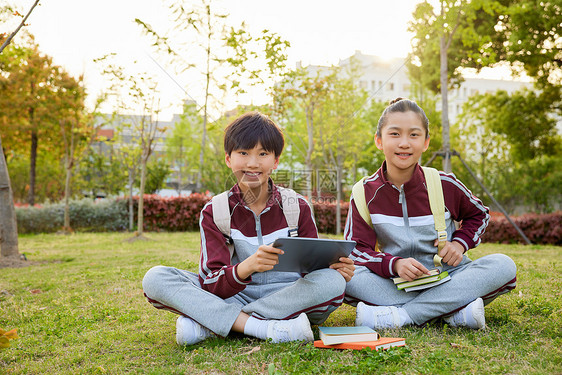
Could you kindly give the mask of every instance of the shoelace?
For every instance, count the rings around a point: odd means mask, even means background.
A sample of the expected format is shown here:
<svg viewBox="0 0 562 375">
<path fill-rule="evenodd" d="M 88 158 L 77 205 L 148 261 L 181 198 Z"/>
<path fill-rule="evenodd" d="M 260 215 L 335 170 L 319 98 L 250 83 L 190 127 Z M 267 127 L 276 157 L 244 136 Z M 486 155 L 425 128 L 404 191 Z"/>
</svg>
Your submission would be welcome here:
<svg viewBox="0 0 562 375">
<path fill-rule="evenodd" d="M 280 341 L 289 341 L 290 337 L 289 330 L 287 326 L 283 324 L 280 324 L 280 322 L 275 322 L 277 323 L 274 323 L 273 331 L 275 334 L 277 340 Z"/>
<path fill-rule="evenodd" d="M 375 320 L 377 324 L 387 328 L 391 328 L 398 324 L 395 321 L 394 311 L 391 309 L 388 310 L 383 312 L 384 311 L 379 311 L 375 312 Z"/>
</svg>

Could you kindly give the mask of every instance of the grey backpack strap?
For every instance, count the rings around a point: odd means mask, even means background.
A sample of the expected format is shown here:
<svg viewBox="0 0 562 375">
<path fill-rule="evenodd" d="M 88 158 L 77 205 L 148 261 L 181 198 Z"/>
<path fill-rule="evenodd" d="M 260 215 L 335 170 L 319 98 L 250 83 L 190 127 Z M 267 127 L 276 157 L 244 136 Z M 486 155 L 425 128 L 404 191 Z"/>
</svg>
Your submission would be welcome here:
<svg viewBox="0 0 562 375">
<path fill-rule="evenodd" d="M 230 212 L 228 196 L 229 192 L 228 190 L 217 195 L 212 198 L 212 205 L 213 219 L 215 224 L 221 232 L 227 239 L 227 245 L 232 259 L 234 249 L 231 237 L 231 230 L 230 223 L 231 219 Z"/>
<path fill-rule="evenodd" d="M 289 229 L 288 235 L 291 237 L 298 237 L 298 225 L 300 212 L 300 208 L 297 193 L 290 189 L 286 188 L 278 187 L 281 195 L 282 200 L 283 212 L 287 222 Z"/>
</svg>

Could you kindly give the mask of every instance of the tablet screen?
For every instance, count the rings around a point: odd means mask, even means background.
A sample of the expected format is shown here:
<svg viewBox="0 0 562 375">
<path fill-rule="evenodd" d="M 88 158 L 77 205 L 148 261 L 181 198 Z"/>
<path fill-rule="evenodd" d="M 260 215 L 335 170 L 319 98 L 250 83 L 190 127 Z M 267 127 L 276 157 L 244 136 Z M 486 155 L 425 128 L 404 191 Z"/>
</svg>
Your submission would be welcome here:
<svg viewBox="0 0 562 375">
<path fill-rule="evenodd" d="M 291 237 L 277 239 L 272 246 L 283 250 L 285 254 L 279 255 L 279 263 L 273 267 L 273 271 L 308 273 L 318 269 L 327 268 L 333 263 L 338 262 L 340 257 L 348 257 L 356 244 L 354 241 L 326 239 Z"/>
</svg>

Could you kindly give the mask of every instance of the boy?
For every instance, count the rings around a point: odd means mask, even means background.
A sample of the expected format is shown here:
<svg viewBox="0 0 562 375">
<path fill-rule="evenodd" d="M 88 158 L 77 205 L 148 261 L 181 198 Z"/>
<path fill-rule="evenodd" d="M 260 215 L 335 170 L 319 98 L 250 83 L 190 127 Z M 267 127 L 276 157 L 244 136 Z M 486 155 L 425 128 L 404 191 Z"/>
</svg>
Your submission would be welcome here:
<svg viewBox="0 0 562 375">
<path fill-rule="evenodd" d="M 225 161 L 238 182 L 228 193 L 231 238 L 227 239 L 218 228 L 213 216 L 213 200 L 205 205 L 200 216 L 201 248 L 199 274 L 168 267 L 158 266 L 149 270 L 143 280 L 143 289 L 149 301 L 157 308 L 167 309 L 180 315 L 176 323 L 176 340 L 179 345 L 190 345 L 202 341 L 213 333 L 224 336 L 233 331 L 262 339 L 270 339 L 274 342 L 313 341 L 310 321 L 319 325 L 342 303 L 346 282 L 353 276 L 354 264 L 349 258 L 340 258 L 340 262 L 327 269 L 318 270 L 303 276 L 297 273 L 271 271 L 283 252 L 269 245 L 277 238 L 289 236 L 280 191 L 268 176 L 277 168 L 284 143 L 283 135 L 275 123 L 266 116 L 257 112 L 250 112 L 238 118 L 226 128 L 224 140 Z M 298 236 L 317 238 L 317 230 L 309 206 L 303 197 L 297 195 L 299 204 Z M 226 240 L 234 244 L 234 251 L 230 253 Z"/>
</svg>

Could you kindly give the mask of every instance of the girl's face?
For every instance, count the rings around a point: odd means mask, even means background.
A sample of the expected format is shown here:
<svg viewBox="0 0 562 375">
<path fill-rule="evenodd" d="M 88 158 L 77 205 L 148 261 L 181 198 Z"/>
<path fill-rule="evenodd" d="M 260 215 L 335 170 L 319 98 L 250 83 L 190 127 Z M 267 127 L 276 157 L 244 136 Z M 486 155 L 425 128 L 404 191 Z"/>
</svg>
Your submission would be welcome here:
<svg viewBox="0 0 562 375">
<path fill-rule="evenodd" d="M 426 138 L 426 131 L 418 114 L 412 111 L 406 112 L 394 112 L 387 115 L 386 123 L 381 130 L 381 136 L 375 135 L 375 141 L 377 148 L 384 153 L 387 165 L 387 169 L 391 174 L 393 171 L 408 172 L 412 173 L 422 154 L 429 146 L 429 138 Z"/>
</svg>

